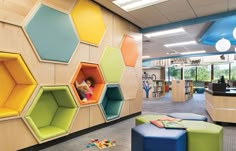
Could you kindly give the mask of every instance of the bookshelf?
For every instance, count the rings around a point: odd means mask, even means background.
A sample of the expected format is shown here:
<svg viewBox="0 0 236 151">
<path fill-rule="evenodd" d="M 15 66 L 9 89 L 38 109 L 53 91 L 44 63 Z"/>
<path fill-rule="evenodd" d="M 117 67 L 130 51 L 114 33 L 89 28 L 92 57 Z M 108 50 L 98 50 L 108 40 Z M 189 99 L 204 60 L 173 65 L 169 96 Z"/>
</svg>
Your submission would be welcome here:
<svg viewBox="0 0 236 151">
<path fill-rule="evenodd" d="M 165 81 L 163 80 L 153 80 L 153 88 L 152 97 L 154 98 L 158 98 L 165 95 Z"/>
<path fill-rule="evenodd" d="M 177 102 L 184 102 L 192 98 L 193 96 L 193 81 L 189 80 L 172 80 L 172 101 Z"/>
</svg>

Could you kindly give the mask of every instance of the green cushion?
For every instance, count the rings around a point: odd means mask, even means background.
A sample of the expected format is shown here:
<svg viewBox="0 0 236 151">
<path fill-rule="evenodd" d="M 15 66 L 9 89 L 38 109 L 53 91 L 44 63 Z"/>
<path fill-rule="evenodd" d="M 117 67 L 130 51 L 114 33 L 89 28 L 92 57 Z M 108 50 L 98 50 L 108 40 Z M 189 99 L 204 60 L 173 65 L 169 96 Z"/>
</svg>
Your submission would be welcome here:
<svg viewBox="0 0 236 151">
<path fill-rule="evenodd" d="M 106 116 L 107 120 L 111 120 L 119 117 L 119 115 L 115 114 L 108 114 L 110 113 L 106 114 Z"/>
<path fill-rule="evenodd" d="M 123 103 L 123 96 L 119 85 L 117 84 L 107 84 L 103 94 L 101 105 L 102 111 L 103 111 L 105 116 L 107 120 L 112 120 L 110 119 L 115 118 L 119 117 Z"/>
<path fill-rule="evenodd" d="M 39 137 L 41 141 L 44 140 L 55 137 L 65 134 L 66 134 L 66 130 L 56 127 L 52 126 L 46 126 L 48 127 L 44 127 L 39 129 L 40 133 Z"/>
<path fill-rule="evenodd" d="M 35 105 L 34 109 L 31 113 L 30 116 L 35 123 L 35 125 L 39 128 L 44 127 L 50 125 L 53 118 L 56 112 L 58 107 L 56 102 L 51 92 L 49 91 L 50 92 L 45 92 L 41 94 L 43 95 L 37 96 L 38 100 L 36 105 Z"/>
<path fill-rule="evenodd" d="M 124 63 L 122 55 L 120 49 L 116 48 L 108 47 L 106 47 L 104 51 L 101 59 L 100 66 L 104 76 L 105 80 L 109 83 L 115 83 L 119 82 L 124 68 Z M 111 66 L 111 62 L 115 62 L 115 64 L 112 64 Z"/>
<path fill-rule="evenodd" d="M 119 115 L 122 105 L 122 101 L 111 100 L 110 99 L 107 103 L 105 110 L 106 114 L 110 114 Z"/>
<path fill-rule="evenodd" d="M 136 126 L 139 125 L 147 123 L 150 123 L 151 120 L 155 120 L 159 118 L 166 117 L 168 116 L 165 115 L 143 115 L 139 116 L 135 118 L 135 122 Z"/>
<path fill-rule="evenodd" d="M 69 131 L 69 128 L 72 121 L 76 112 L 76 108 L 71 108 L 59 107 L 55 115 L 51 124 L 53 126 L 58 127 L 67 131 Z"/>
<path fill-rule="evenodd" d="M 79 41 L 78 39 L 72 23 L 70 19 L 69 15 L 44 5 L 41 5 L 37 11 L 28 23 L 26 24 L 25 29 L 34 46 L 35 47 L 37 52 L 42 60 L 58 61 L 63 62 L 69 62 L 70 59 Z"/>
<path fill-rule="evenodd" d="M 71 94 L 70 93 L 69 88 L 65 89 L 67 90 L 59 90 L 51 92 L 53 93 L 53 95 L 57 101 L 58 105 L 64 107 L 76 107 L 76 104 Z"/>
<path fill-rule="evenodd" d="M 123 97 L 119 89 L 119 87 L 109 87 L 111 88 L 107 89 L 106 96 L 111 100 L 115 100 L 122 101 L 123 99 Z"/>
<path fill-rule="evenodd" d="M 38 139 L 42 141 L 43 140 L 51 138 L 65 134 L 69 132 L 69 129 L 77 110 L 77 106 L 69 90 L 68 86 L 52 86 L 50 87 L 42 87 L 39 91 L 32 104 L 27 112 L 25 116 L 25 118 L 27 122 L 30 126 L 36 135 Z"/>
<path fill-rule="evenodd" d="M 222 127 L 215 124 L 205 122 L 201 121 L 192 121 L 184 120 L 181 122 L 186 128 L 187 126 L 188 151 L 222 151 L 223 132 L 223 128 Z"/>
</svg>

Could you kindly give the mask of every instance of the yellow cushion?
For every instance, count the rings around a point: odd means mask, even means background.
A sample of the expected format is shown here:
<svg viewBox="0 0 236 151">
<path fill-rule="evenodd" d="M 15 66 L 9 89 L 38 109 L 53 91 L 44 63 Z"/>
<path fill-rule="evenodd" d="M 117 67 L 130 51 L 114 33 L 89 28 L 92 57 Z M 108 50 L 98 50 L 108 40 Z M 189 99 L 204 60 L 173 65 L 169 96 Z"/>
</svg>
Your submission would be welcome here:
<svg viewBox="0 0 236 151">
<path fill-rule="evenodd" d="M 32 76 L 30 72 L 24 62 L 21 58 L 19 55 L 17 59 L 15 59 L 8 61 L 4 62 L 5 65 L 12 76 L 15 80 L 17 84 L 36 84 L 36 82 Z"/>
<path fill-rule="evenodd" d="M 1 83 L 0 86 L 1 84 L 0 89 L 0 108 L 3 105 L 9 96 L 11 92 L 15 85 L 15 81 L 14 80 L 9 73 L 6 68 L 3 64 L 3 63 L 0 62 L 0 79 Z"/>
<path fill-rule="evenodd" d="M 0 107 L 0 118 L 5 117 L 17 116 L 20 114 L 18 112 L 8 108 L 4 108 Z"/>
<path fill-rule="evenodd" d="M 7 101 L 4 105 L 5 107 L 13 109 L 19 112 L 21 112 L 22 111 L 24 107 L 34 90 L 36 86 L 37 85 L 17 85 L 13 90 Z"/>
</svg>

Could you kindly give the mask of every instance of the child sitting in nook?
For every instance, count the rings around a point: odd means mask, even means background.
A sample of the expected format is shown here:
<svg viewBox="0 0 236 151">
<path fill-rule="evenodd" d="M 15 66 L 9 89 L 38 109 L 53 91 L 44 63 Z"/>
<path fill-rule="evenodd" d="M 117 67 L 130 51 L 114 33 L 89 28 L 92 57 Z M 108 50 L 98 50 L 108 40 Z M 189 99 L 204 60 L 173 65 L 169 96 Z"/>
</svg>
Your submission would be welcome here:
<svg viewBox="0 0 236 151">
<path fill-rule="evenodd" d="M 85 102 L 91 99 L 94 89 L 94 83 L 95 83 L 93 78 L 91 77 L 89 77 L 85 79 L 85 83 L 87 84 L 83 84 L 83 83 L 79 85 L 77 81 L 75 83 L 76 88 L 80 98 L 83 101 L 81 102 Z"/>
</svg>

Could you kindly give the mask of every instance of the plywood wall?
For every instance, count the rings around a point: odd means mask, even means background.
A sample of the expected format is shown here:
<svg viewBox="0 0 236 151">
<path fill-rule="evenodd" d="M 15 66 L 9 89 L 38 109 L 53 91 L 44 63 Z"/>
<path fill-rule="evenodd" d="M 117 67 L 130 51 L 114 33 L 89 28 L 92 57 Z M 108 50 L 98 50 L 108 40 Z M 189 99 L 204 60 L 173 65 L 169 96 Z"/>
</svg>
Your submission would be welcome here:
<svg viewBox="0 0 236 151">
<path fill-rule="evenodd" d="M 23 27 L 25 21 L 32 11 L 32 8 L 41 3 L 58 10 L 69 14 L 71 10 L 77 1 L 75 0 L 5 0 L 0 2 L 0 52 L 20 53 L 26 64 L 40 86 L 49 85 L 69 85 L 76 70 L 80 62 L 86 62 L 99 64 L 103 51 L 106 46 L 111 46 L 116 48 L 120 48 L 123 37 L 126 34 L 134 38 L 137 44 L 139 55 L 135 67 L 129 67 L 135 72 L 138 86 L 137 94 L 132 94 L 132 99 L 126 99 L 123 106 L 120 116 L 123 117 L 135 113 L 140 112 L 142 108 L 142 86 L 141 88 L 142 70 L 141 66 L 142 60 L 141 58 L 142 54 L 142 36 L 139 32 L 138 28 L 127 21 L 106 9 L 101 7 L 103 17 L 106 28 L 106 31 L 102 40 L 99 46 L 95 46 L 83 43 L 80 43 L 77 47 L 69 63 L 67 64 L 61 64 L 50 62 L 41 62 L 36 55 L 33 47 L 29 41 Z M 21 117 L 7 120 L 0 120 L 0 151 L 13 151 L 37 144 L 37 142 L 29 129 L 25 124 Z M 78 113 L 72 125 L 70 133 L 76 132 L 81 130 L 101 124 L 106 122 L 102 112 L 98 104 L 95 105 L 79 107 Z M 32 102 L 36 92 L 35 92 L 26 106 L 25 111 L 29 107 Z"/>
</svg>

